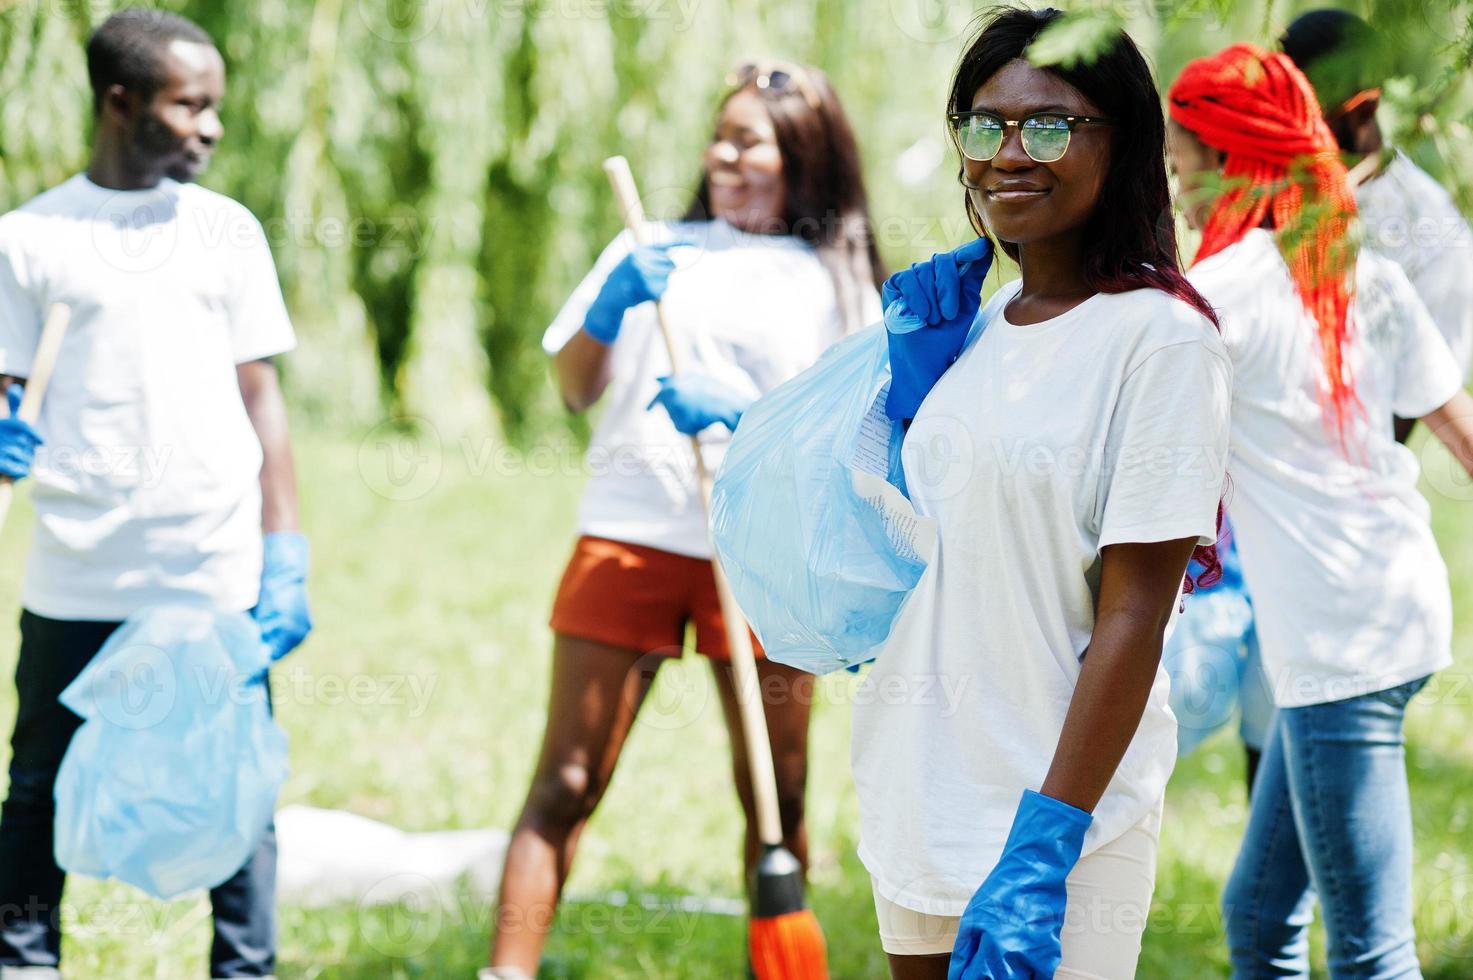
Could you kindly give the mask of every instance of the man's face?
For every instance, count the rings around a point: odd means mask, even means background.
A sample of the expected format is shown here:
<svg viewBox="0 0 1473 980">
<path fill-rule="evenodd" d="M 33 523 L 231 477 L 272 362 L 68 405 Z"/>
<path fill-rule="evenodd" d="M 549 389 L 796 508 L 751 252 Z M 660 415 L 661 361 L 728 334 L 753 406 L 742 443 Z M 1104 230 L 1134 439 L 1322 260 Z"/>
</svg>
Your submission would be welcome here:
<svg viewBox="0 0 1473 980">
<path fill-rule="evenodd" d="M 132 147 L 144 167 L 179 181 L 193 181 L 208 165 L 215 145 L 223 131 L 218 111 L 225 89 L 223 60 L 217 50 L 209 45 L 176 40 L 166 49 L 163 62 L 164 82 L 150 100 L 143 105 L 130 134 Z"/>
</svg>

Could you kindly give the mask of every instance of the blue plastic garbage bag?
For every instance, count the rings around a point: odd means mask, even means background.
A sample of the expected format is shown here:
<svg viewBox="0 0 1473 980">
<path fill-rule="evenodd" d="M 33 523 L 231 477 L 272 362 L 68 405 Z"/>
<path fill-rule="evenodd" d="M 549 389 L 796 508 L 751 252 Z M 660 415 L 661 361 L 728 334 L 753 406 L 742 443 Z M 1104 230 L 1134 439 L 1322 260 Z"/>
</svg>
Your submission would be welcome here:
<svg viewBox="0 0 1473 980">
<path fill-rule="evenodd" d="M 917 515 L 904 495 L 899 451 L 904 432 L 884 415 L 889 373 L 886 333 L 881 324 L 837 343 L 811 368 L 765 395 L 747 410 L 734 434 L 713 487 L 712 530 L 715 549 L 740 606 L 771 659 L 819 674 L 870 660 L 888 636 L 906 598 L 919 581 L 935 551 L 935 523 Z"/>
<path fill-rule="evenodd" d="M 162 899 L 223 883 L 244 865 L 258 845 L 272 817 L 278 791 L 287 773 L 287 739 L 270 715 L 264 683 L 250 680 L 270 661 L 258 627 L 247 614 L 222 614 L 195 607 L 157 606 L 140 611 L 122 625 L 59 699 L 84 720 L 63 759 L 56 784 L 55 857 L 65 871 L 101 878 L 115 877 Z"/>
</svg>

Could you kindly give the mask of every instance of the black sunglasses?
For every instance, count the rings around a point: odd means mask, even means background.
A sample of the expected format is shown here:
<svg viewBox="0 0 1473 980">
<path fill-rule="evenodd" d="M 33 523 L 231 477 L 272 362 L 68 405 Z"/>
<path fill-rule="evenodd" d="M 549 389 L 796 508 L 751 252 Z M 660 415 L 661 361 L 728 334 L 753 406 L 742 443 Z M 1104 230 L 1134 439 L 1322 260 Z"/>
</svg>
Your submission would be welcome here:
<svg viewBox="0 0 1473 980">
<path fill-rule="evenodd" d="M 738 63 L 727 76 L 726 83 L 730 88 L 739 88 L 751 83 L 761 94 L 780 94 L 795 92 L 802 96 L 812 110 L 819 110 L 821 100 L 806 71 L 799 65 L 783 61 L 755 62 Z"/>
<path fill-rule="evenodd" d="M 994 113 L 980 110 L 948 113 L 947 118 L 959 147 L 966 158 L 978 162 L 990 161 L 1001 151 L 1007 127 L 1018 127 L 1024 152 L 1037 163 L 1057 162 L 1067 151 L 1074 127 L 1081 124 L 1114 124 L 1114 120 L 1108 118 L 1045 112 L 1032 113 L 1020 120 L 1008 120 Z"/>
</svg>

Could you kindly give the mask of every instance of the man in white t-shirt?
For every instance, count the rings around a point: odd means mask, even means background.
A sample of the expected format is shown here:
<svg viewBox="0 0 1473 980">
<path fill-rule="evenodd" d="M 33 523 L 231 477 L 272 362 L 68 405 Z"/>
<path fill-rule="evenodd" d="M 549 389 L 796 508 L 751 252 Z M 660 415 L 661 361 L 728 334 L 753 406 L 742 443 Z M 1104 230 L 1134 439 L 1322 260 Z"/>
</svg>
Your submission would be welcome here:
<svg viewBox="0 0 1473 980">
<path fill-rule="evenodd" d="M 1329 8 L 1309 11 L 1292 22 L 1281 40 L 1282 48 L 1314 85 L 1327 121 L 1343 152 L 1360 162 L 1351 173 L 1361 178 L 1354 191 L 1367 245 L 1401 265 L 1454 356 L 1466 382 L 1473 363 L 1473 230 L 1449 193 L 1401 151 L 1386 144 L 1376 118 L 1382 80 L 1395 74 L 1391 49 L 1369 24 L 1349 12 Z M 1398 419 L 1397 436 L 1403 442 L 1412 430 L 1413 420 Z"/>
<path fill-rule="evenodd" d="M 23 589 L 16 717 L 7 798 L 0 816 L 0 977 L 56 976 L 60 944 L 59 905 L 65 877 L 53 859 L 53 783 L 79 719 L 55 700 L 124 619 L 148 605 L 182 603 L 255 616 L 274 660 L 291 651 L 310 630 L 305 588 L 308 544 L 298 529 L 295 479 L 283 401 L 271 359 L 296 343 L 262 226 L 243 206 L 194 184 L 222 132 L 218 111 L 224 88 L 224 63 L 207 34 L 187 20 L 155 10 L 125 10 L 107 19 L 86 48 L 96 112 L 93 152 L 88 169 L 0 218 L 0 375 L 12 386 L 29 377 L 44 314 L 53 303 L 67 303 L 73 315 L 34 431 L 14 418 L 0 425 L 0 472 L 15 480 L 31 474 L 36 522 Z M 275 834 L 268 831 L 250 862 L 210 893 L 216 920 L 210 972 L 215 977 L 268 977 L 274 969 Z"/>
</svg>

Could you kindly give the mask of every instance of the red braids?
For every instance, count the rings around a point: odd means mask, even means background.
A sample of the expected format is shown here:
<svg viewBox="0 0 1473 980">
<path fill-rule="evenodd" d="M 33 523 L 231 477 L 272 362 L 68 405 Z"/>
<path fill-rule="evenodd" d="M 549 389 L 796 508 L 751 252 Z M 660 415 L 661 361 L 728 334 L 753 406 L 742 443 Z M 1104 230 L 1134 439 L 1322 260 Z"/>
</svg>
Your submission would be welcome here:
<svg viewBox="0 0 1473 980">
<path fill-rule="evenodd" d="M 1225 153 L 1225 185 L 1206 221 L 1196 262 L 1229 247 L 1271 215 L 1281 251 L 1303 302 L 1317 324 L 1328 390 L 1321 394 L 1327 417 L 1343 444 L 1350 415 L 1359 408 L 1351 367 L 1345 358 L 1356 247 L 1348 232 L 1357 211 L 1336 140 L 1329 129 L 1310 83 L 1286 55 L 1236 43 L 1215 55 L 1190 62 L 1168 92 L 1170 116 L 1205 143 Z"/>
</svg>

